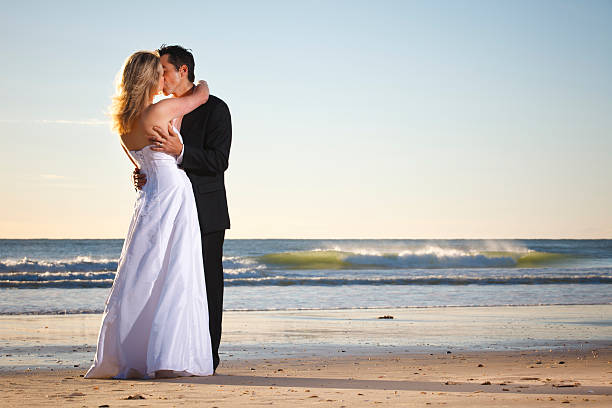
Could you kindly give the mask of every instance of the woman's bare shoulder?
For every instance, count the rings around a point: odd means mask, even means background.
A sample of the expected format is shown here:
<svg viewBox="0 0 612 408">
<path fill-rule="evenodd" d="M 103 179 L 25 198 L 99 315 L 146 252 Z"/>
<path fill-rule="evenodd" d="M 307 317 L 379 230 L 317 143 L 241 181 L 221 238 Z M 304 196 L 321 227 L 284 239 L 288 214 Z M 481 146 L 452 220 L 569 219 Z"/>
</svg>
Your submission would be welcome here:
<svg viewBox="0 0 612 408">
<path fill-rule="evenodd" d="M 146 108 L 143 111 L 140 118 L 140 122 L 145 129 L 151 128 L 156 125 L 160 125 L 168 122 L 174 118 L 168 117 L 168 111 L 167 106 L 168 99 L 166 99 L 150 105 Z"/>
</svg>

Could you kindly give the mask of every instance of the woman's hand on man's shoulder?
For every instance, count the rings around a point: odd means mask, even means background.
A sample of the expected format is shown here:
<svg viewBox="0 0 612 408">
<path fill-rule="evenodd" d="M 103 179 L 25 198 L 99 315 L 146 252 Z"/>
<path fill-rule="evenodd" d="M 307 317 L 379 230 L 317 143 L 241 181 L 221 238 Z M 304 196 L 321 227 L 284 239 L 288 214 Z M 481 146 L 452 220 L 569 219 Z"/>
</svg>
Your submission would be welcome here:
<svg viewBox="0 0 612 408">
<path fill-rule="evenodd" d="M 200 79 L 194 89 L 194 94 L 198 96 L 202 102 L 203 103 L 205 103 L 208 99 L 210 95 L 210 93 L 208 85 L 206 81 Z"/>
</svg>

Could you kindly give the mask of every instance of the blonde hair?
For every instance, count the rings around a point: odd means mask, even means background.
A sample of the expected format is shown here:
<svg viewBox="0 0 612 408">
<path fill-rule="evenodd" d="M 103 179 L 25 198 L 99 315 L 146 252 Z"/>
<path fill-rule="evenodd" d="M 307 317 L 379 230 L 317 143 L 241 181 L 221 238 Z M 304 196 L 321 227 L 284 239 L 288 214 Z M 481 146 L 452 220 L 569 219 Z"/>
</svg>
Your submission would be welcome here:
<svg viewBox="0 0 612 408">
<path fill-rule="evenodd" d="M 150 100 L 159 80 L 160 74 L 158 68 L 160 61 L 159 54 L 155 51 L 138 51 L 127 58 L 117 78 L 117 91 L 113 99 L 110 111 L 112 121 L 113 129 L 120 135 L 128 134 L 132 129 L 133 123 L 137 116 L 140 115 Z"/>
</svg>

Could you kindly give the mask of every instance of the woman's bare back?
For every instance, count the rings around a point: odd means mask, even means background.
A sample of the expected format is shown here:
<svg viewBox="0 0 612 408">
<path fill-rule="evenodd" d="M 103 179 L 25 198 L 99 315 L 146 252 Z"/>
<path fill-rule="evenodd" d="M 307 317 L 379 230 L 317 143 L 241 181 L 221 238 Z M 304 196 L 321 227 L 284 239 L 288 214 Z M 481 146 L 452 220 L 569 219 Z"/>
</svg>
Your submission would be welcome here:
<svg viewBox="0 0 612 408">
<path fill-rule="evenodd" d="M 130 133 L 121 136 L 122 143 L 129 151 L 138 151 L 153 143 L 148 139 L 153 135 L 153 127 L 158 126 L 162 128 L 166 128 L 170 120 L 164 121 L 164 117 L 156 118 L 150 118 L 154 115 L 147 115 L 145 112 L 155 105 L 150 105 L 135 121 Z"/>
</svg>

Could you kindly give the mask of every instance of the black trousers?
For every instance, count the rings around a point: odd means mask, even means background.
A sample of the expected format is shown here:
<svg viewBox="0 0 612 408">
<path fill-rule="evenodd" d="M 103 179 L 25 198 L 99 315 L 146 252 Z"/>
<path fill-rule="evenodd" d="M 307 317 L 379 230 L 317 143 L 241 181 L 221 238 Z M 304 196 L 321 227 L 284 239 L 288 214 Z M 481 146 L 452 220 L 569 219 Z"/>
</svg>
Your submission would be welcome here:
<svg viewBox="0 0 612 408">
<path fill-rule="evenodd" d="M 221 339 L 223 303 L 224 281 L 222 259 L 225 230 L 206 233 L 202 233 L 202 244 L 206 285 L 209 319 L 209 329 L 211 338 L 213 362 L 214 370 L 218 367 L 220 360 L 218 351 Z"/>
</svg>

